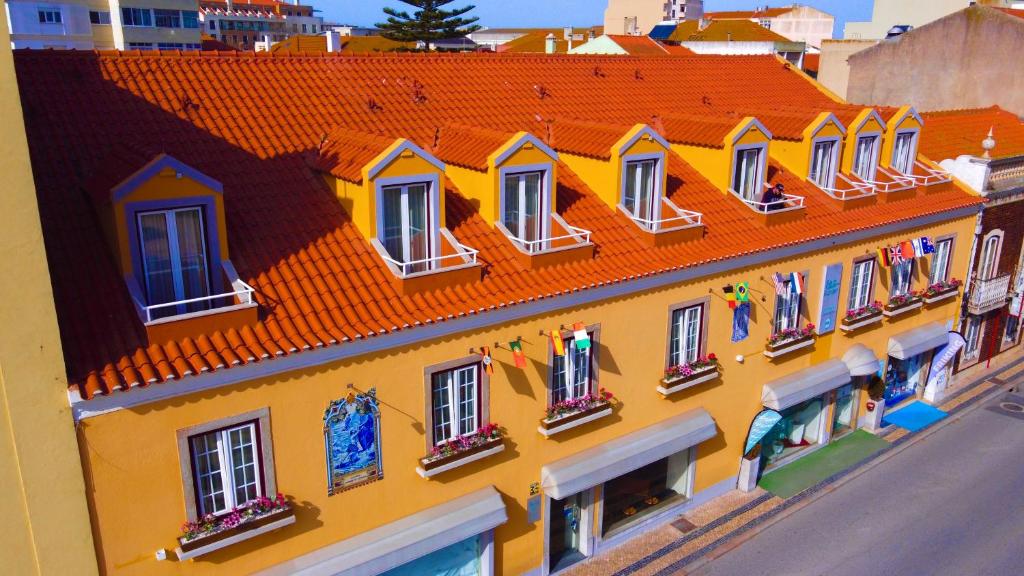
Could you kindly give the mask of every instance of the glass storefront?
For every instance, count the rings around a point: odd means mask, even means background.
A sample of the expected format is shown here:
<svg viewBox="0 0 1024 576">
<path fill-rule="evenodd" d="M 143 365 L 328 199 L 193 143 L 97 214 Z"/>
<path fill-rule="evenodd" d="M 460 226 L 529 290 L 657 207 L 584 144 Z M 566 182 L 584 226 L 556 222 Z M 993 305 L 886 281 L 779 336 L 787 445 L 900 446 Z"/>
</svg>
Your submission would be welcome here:
<svg viewBox="0 0 1024 576">
<path fill-rule="evenodd" d="M 823 397 L 817 397 L 780 411 L 782 418 L 762 439 L 762 470 L 791 455 L 821 442 L 823 422 L 827 415 L 828 404 Z"/>
<path fill-rule="evenodd" d="M 887 410 L 906 399 L 913 397 L 919 388 L 923 389 L 926 382 L 928 368 L 931 358 L 931 351 L 908 358 L 904 360 L 890 357 L 886 370 L 885 379 L 886 388 L 884 394 L 885 405 Z"/>
<path fill-rule="evenodd" d="M 380 576 L 478 576 L 481 572 L 480 560 L 481 556 L 481 548 L 480 537 L 476 536 L 436 551 L 403 565 L 385 572 Z"/>
<path fill-rule="evenodd" d="M 602 503 L 602 536 L 607 537 L 618 533 L 639 521 L 659 511 L 686 500 L 689 489 L 690 450 L 686 450 L 655 462 L 604 483 Z"/>
<path fill-rule="evenodd" d="M 554 572 L 565 568 L 583 559 L 584 555 L 581 550 L 581 526 L 585 510 L 584 493 L 579 493 L 560 500 L 552 499 L 550 503 L 550 515 L 548 523 L 549 535 L 549 571 Z"/>
<path fill-rule="evenodd" d="M 836 390 L 835 403 L 833 410 L 833 414 L 832 437 L 835 438 L 852 430 L 855 407 L 854 398 L 854 387 L 852 383 L 841 387 Z"/>
</svg>

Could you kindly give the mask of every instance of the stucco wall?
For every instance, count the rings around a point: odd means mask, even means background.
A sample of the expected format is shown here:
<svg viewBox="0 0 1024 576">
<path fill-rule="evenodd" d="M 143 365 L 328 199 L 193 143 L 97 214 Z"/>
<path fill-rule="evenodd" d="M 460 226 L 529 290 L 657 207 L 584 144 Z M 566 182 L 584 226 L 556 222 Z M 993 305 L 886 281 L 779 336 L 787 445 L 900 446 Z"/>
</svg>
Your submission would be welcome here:
<svg viewBox="0 0 1024 576">
<path fill-rule="evenodd" d="M 846 98 L 850 73 L 849 56 L 875 45 L 878 42 L 871 40 L 864 41 L 850 40 L 825 40 L 822 44 L 817 81 L 841 98 Z"/>
<path fill-rule="evenodd" d="M 973 7 L 914 30 L 894 40 L 883 42 L 849 57 L 850 71 L 847 99 L 854 103 L 881 105 L 911 104 L 921 111 L 982 107 L 996 104 L 1018 114 L 1024 114 L 1024 81 L 1019 58 L 1024 51 L 1024 20 L 985 7 Z M 823 57 L 822 70 L 826 67 Z"/>
</svg>

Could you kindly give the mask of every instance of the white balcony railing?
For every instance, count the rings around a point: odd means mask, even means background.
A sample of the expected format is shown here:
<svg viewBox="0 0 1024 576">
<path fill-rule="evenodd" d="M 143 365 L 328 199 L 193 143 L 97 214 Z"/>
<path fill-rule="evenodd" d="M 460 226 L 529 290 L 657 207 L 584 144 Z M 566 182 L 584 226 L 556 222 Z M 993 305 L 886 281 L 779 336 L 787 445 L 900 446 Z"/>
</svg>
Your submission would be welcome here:
<svg viewBox="0 0 1024 576">
<path fill-rule="evenodd" d="M 968 309 L 971 314 L 982 314 L 999 308 L 1005 305 L 1009 292 L 1011 274 L 1006 274 L 990 279 L 975 279 L 968 302 Z"/>
<path fill-rule="evenodd" d="M 236 304 L 235 300 L 237 297 L 237 304 L 250 305 L 254 303 L 253 297 L 255 290 L 242 280 L 234 280 L 233 285 L 234 291 L 219 294 L 152 305 L 141 305 L 147 324 L 156 319 L 168 318 L 193 312 L 206 311 L 211 311 Z M 215 305 L 217 300 L 223 300 L 230 303 Z M 173 313 L 161 313 L 171 309 Z M 206 306 L 196 306 L 201 303 Z"/>
<path fill-rule="evenodd" d="M 591 231 L 569 225 L 556 213 L 552 213 L 551 218 L 552 230 L 559 228 L 566 233 L 535 240 L 524 240 L 511 233 L 503 223 L 497 222 L 496 227 L 506 235 L 510 241 L 517 245 L 520 249 L 529 254 L 537 254 L 556 249 L 577 247 L 591 242 Z"/>
<path fill-rule="evenodd" d="M 840 173 L 836 175 L 837 182 L 841 181 L 847 184 L 849 188 L 841 188 L 835 187 L 831 188 L 818 186 L 815 182 L 808 180 L 813 184 L 833 198 L 844 201 L 871 196 L 876 194 L 874 186 L 865 182 L 855 181 L 844 174 Z"/>
<path fill-rule="evenodd" d="M 919 161 L 915 161 L 915 172 L 919 171 L 924 174 L 900 174 L 904 177 L 913 180 L 916 186 L 929 186 L 951 182 L 952 178 L 948 172 L 931 167 Z"/>
<path fill-rule="evenodd" d="M 442 255 L 404 262 L 394 259 L 385 252 L 381 255 L 385 261 L 397 268 L 400 276 L 404 277 L 420 273 L 438 271 L 450 265 L 460 266 L 466 264 L 476 264 L 479 251 L 457 242 L 452 243 L 457 250 L 456 254 Z"/>
<path fill-rule="evenodd" d="M 668 216 L 657 220 L 644 218 L 631 215 L 621 204 L 619 208 L 636 223 L 644 229 L 655 233 L 670 230 L 675 230 L 697 226 L 702 226 L 703 214 L 701 213 L 682 209 L 677 206 L 668 198 L 662 198 L 663 205 L 662 214 Z"/>
<path fill-rule="evenodd" d="M 803 209 L 804 207 L 805 198 L 801 196 L 783 194 L 783 200 L 768 202 L 759 202 L 745 198 L 730 187 L 729 192 L 755 212 L 763 214 L 768 214 Z"/>
<path fill-rule="evenodd" d="M 876 174 L 881 174 L 888 178 L 888 181 L 864 179 L 864 182 L 874 187 L 877 192 L 888 193 L 909 189 L 915 187 L 914 180 L 893 170 L 891 172 L 883 168 L 879 167 Z"/>
</svg>

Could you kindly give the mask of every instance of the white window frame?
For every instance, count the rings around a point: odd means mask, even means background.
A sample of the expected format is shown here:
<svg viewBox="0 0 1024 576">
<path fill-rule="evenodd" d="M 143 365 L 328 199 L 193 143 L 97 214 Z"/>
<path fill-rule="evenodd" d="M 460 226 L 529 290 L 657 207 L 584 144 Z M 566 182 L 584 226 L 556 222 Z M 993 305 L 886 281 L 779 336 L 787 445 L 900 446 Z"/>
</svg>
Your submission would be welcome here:
<svg viewBox="0 0 1024 576">
<path fill-rule="evenodd" d="M 949 280 L 949 270 L 953 251 L 954 241 L 954 237 L 948 237 L 935 240 L 935 250 L 932 256 L 930 272 L 930 284 L 935 284 L 939 282 L 944 282 Z M 941 266 L 941 274 L 939 269 Z"/>
<path fill-rule="evenodd" d="M 429 232 L 429 242 L 427 258 L 436 258 L 440 253 L 441 236 L 440 231 L 439 200 L 440 183 L 437 174 L 426 174 L 404 177 L 382 178 L 375 180 L 375 189 L 377 232 L 377 240 L 386 254 L 388 254 L 384 242 L 384 188 L 401 187 L 405 190 L 402 195 L 402 215 L 403 219 L 407 217 L 407 190 L 409 186 L 423 184 L 427 185 L 428 201 L 428 212 L 427 224 L 432 228 Z M 407 226 L 403 226 L 403 262 L 409 262 L 407 255 L 411 248 L 408 238 L 409 230 Z M 433 261 L 427 261 L 427 271 L 434 269 L 438 264 Z"/>
<path fill-rule="evenodd" d="M 753 203 L 761 202 L 764 191 L 764 177 L 766 168 L 767 152 L 767 144 L 738 145 L 734 149 L 730 178 L 731 190 L 743 199 Z M 739 188 L 737 180 L 737 167 L 741 161 L 741 155 L 748 152 L 757 150 L 757 168 L 755 172 L 755 181 L 753 185 L 751 197 L 747 197 Z"/>
<path fill-rule="evenodd" d="M 824 189 L 831 189 L 835 187 L 835 183 L 839 167 L 839 150 L 841 143 L 840 139 L 836 137 L 827 137 L 813 140 L 811 150 L 810 164 L 808 170 L 808 179 L 817 186 Z M 813 178 L 817 162 L 817 152 L 819 145 L 831 144 L 831 150 L 830 157 L 825 173 L 826 178 L 822 179 L 819 171 L 817 180 Z"/>
<path fill-rule="evenodd" d="M 482 383 L 480 377 L 480 363 L 475 363 L 454 368 L 433 372 L 430 379 L 431 421 L 432 428 L 430 432 L 434 445 L 439 445 L 461 436 L 469 436 L 475 434 L 481 425 L 481 407 Z M 438 408 L 434 401 L 434 392 L 435 382 L 443 377 L 449 400 L 446 406 L 448 421 L 444 427 L 447 429 L 443 437 L 439 437 L 436 433 L 438 426 L 436 419 Z M 472 413 L 472 425 L 464 432 L 459 432 L 462 428 L 461 407 L 466 400 L 463 396 L 462 387 L 457 379 L 459 374 L 471 374 L 473 386 Z"/>
<path fill-rule="evenodd" d="M 851 172 L 863 180 L 868 181 L 874 181 L 877 176 L 879 152 L 882 139 L 881 133 L 877 132 L 865 132 L 857 135 L 855 144 L 853 161 L 851 167 Z M 874 139 L 874 142 L 871 148 L 871 156 L 869 160 L 869 167 L 868 174 L 863 174 L 858 171 L 861 158 L 860 154 L 861 146 L 861 140 Z"/>
<path fill-rule="evenodd" d="M 690 363 L 701 357 L 704 345 L 705 307 L 703 302 L 697 304 L 685 305 L 672 309 L 670 317 L 669 366 L 676 366 Z"/>
<path fill-rule="evenodd" d="M 631 217 L 634 221 L 645 229 L 654 230 L 661 217 L 661 206 L 664 193 L 663 188 L 665 155 L 661 153 L 652 153 L 648 154 L 632 154 L 623 157 L 621 167 L 622 173 L 620 183 L 619 204 L 624 212 Z M 651 196 L 651 209 L 649 218 L 650 222 L 645 222 L 640 220 L 638 208 L 639 204 L 634 197 L 634 208 L 632 212 L 626 207 L 626 184 L 628 173 L 628 166 L 633 163 L 651 162 L 655 163 L 653 173 L 653 186 Z M 638 191 L 641 180 L 641 171 L 637 170 L 634 191 Z"/>
<path fill-rule="evenodd" d="M 970 362 L 978 359 L 980 355 L 981 342 L 981 338 L 984 332 L 984 322 L 982 316 L 968 315 L 967 325 L 965 329 L 965 344 L 963 356 L 965 362 Z"/>
<path fill-rule="evenodd" d="M 49 25 L 59 25 L 63 24 L 63 15 L 60 7 L 50 6 L 39 6 L 37 9 L 37 14 L 40 24 Z"/>
<path fill-rule="evenodd" d="M 998 276 L 999 270 L 999 262 L 1004 232 L 997 229 L 990 232 L 984 236 L 978 262 L 977 278 L 980 280 L 989 280 Z"/>
<path fill-rule="evenodd" d="M 911 174 L 916 160 L 919 138 L 919 130 L 915 129 L 896 130 L 893 141 L 892 154 L 890 161 L 890 165 L 893 169 L 902 174 Z M 910 152 L 907 165 L 905 171 L 897 164 L 898 160 L 899 142 L 901 137 L 910 135 Z"/>
<path fill-rule="evenodd" d="M 898 262 L 894 262 L 891 266 L 890 281 L 891 279 L 890 292 L 890 296 L 894 297 L 908 294 L 912 290 L 915 260 L 911 258 Z"/>
<path fill-rule="evenodd" d="M 552 175 L 552 164 L 529 164 L 500 168 L 499 173 L 500 190 L 499 205 L 499 222 L 504 223 L 504 211 L 506 196 L 506 177 L 510 176 L 540 173 L 541 177 L 540 204 L 538 209 L 541 222 L 539 239 L 546 240 L 550 239 L 550 222 L 553 209 L 551 205 Z M 523 215 L 523 208 L 525 200 L 525 180 L 520 178 L 518 194 L 520 222 L 518 230 L 507 230 L 511 235 L 525 242 L 525 219 Z M 547 248 L 547 242 L 534 244 L 526 244 L 525 248 L 529 251 L 539 251 Z"/>
<path fill-rule="evenodd" d="M 189 437 L 189 444 L 192 451 L 192 472 L 195 479 L 197 513 L 201 516 L 208 514 L 220 515 L 228 513 L 238 506 L 241 506 L 252 500 L 237 501 L 236 490 L 240 487 L 235 484 L 234 470 L 235 465 L 233 453 L 236 446 L 232 445 L 230 438 L 232 432 L 248 429 L 250 433 L 249 453 L 253 459 L 254 482 L 256 490 L 256 498 L 265 495 L 263 490 L 262 469 L 259 447 L 259 429 L 257 421 L 242 424 L 215 431 L 200 433 Z M 196 443 L 200 438 L 214 434 L 216 441 L 216 452 L 219 463 L 219 474 L 223 491 L 224 507 L 208 510 L 204 506 L 203 479 L 199 474 L 199 454 Z"/>
<path fill-rule="evenodd" d="M 205 210 L 199 206 L 188 206 L 177 208 L 140 211 L 135 213 L 135 217 L 138 236 L 139 254 L 142 266 L 143 282 L 147 304 L 152 305 L 159 304 L 150 301 L 149 288 L 149 275 L 146 264 L 145 239 L 142 228 L 142 216 L 164 213 L 167 229 L 168 247 L 175 301 L 181 301 L 186 299 L 182 269 L 181 255 L 179 249 L 176 221 L 176 213 L 195 211 L 199 213 L 200 236 L 206 273 L 204 277 L 205 289 L 205 296 L 213 294 L 210 281 L 211 263 L 209 248 L 207 244 L 207 231 Z"/>
<path fill-rule="evenodd" d="M 873 258 L 854 262 L 851 271 L 851 280 L 850 291 L 848 301 L 848 310 L 853 310 L 861 308 L 871 304 L 874 285 L 875 259 Z M 866 271 L 868 281 L 864 282 L 864 275 Z"/>
<path fill-rule="evenodd" d="M 802 305 L 803 294 L 797 294 L 792 291 L 791 283 L 791 279 L 785 280 L 786 290 L 785 295 L 776 294 L 775 307 L 773 315 L 773 325 L 774 333 L 779 333 L 787 329 L 799 329 L 800 319 L 800 313 Z M 804 280 L 806 287 L 806 276 Z"/>
<path fill-rule="evenodd" d="M 595 330 L 586 328 L 591 343 L 590 347 L 584 350 L 586 370 L 586 378 L 581 390 L 577 390 L 578 386 L 575 377 L 578 368 L 577 353 L 572 332 L 567 336 L 561 333 L 565 355 L 560 357 L 552 354 L 551 373 L 549 391 L 551 405 L 558 401 L 576 399 L 591 393 L 596 389 L 596 377 L 593 356 L 594 349 L 597 345 L 597 335 Z M 559 378 L 565 391 L 565 397 L 558 400 L 555 399 Z M 561 358 L 563 370 L 559 371 L 558 366 L 559 358 Z"/>
</svg>

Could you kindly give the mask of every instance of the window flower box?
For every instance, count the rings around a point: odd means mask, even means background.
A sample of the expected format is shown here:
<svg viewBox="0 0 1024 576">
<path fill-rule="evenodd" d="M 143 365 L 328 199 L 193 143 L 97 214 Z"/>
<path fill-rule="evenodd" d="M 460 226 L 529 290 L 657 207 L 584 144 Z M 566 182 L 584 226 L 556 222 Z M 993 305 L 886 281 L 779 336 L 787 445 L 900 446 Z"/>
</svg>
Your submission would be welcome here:
<svg viewBox="0 0 1024 576">
<path fill-rule="evenodd" d="M 813 323 L 808 323 L 803 329 L 787 329 L 776 333 L 769 337 L 763 354 L 770 358 L 776 358 L 803 348 L 813 345 L 814 341 L 814 333 L 815 327 Z"/>
<path fill-rule="evenodd" d="M 178 538 L 179 545 L 176 549 L 176 554 L 179 560 L 185 560 L 203 555 L 288 525 L 295 522 L 294 510 L 280 493 L 274 500 L 262 497 L 219 517 L 209 514 L 196 521 L 186 522 L 182 528 L 184 535 Z"/>
<path fill-rule="evenodd" d="M 538 428 L 538 432 L 547 437 L 607 416 L 613 412 L 611 402 L 614 395 L 602 388 L 595 394 L 588 394 L 582 397 L 559 402 L 548 408 L 546 419 L 542 419 Z"/>
<path fill-rule="evenodd" d="M 693 362 L 667 368 L 661 386 L 657 386 L 657 391 L 665 396 L 715 379 L 720 376 L 717 359 L 714 354 L 710 354 L 706 357 L 702 357 Z"/>
<path fill-rule="evenodd" d="M 883 317 L 883 305 L 879 300 L 864 307 L 849 310 L 839 324 L 842 331 L 850 332 L 871 324 L 876 323 L 881 321 Z"/>
<path fill-rule="evenodd" d="M 929 304 L 940 302 L 955 297 L 958 293 L 959 289 L 962 284 L 960 280 L 954 278 L 948 281 L 940 282 L 931 285 L 927 287 L 922 295 L 924 303 Z"/>
<path fill-rule="evenodd" d="M 905 294 L 891 297 L 889 301 L 883 308 L 883 314 L 887 317 L 893 317 L 901 315 L 922 307 L 923 303 L 922 298 L 918 292 L 912 291 Z"/>
<path fill-rule="evenodd" d="M 497 424 L 492 423 L 479 428 L 476 433 L 456 438 L 433 448 L 431 454 L 420 459 L 420 466 L 416 468 L 417 473 L 424 479 L 487 457 L 505 450 L 504 437 Z"/>
</svg>

